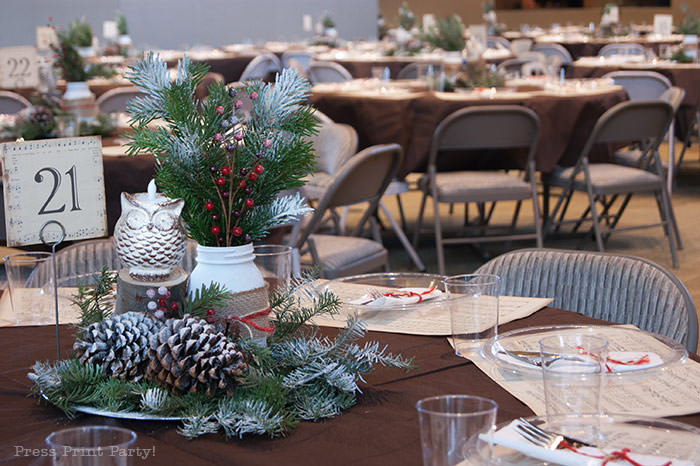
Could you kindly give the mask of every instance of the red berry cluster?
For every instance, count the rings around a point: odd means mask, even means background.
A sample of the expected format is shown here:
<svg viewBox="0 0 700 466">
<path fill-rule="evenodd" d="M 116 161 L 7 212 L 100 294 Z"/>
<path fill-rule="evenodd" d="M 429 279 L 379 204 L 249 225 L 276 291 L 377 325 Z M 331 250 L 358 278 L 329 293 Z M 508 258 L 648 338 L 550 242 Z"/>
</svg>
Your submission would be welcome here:
<svg viewBox="0 0 700 466">
<path fill-rule="evenodd" d="M 227 153 L 228 163 L 220 167 L 212 165 L 210 169 L 212 182 L 215 186 L 221 208 L 217 208 L 217 199 L 207 200 L 204 205 L 205 210 L 209 212 L 212 224 L 209 232 L 216 237 L 218 244 L 228 244 L 232 237 L 242 237 L 248 243 L 251 239 L 239 225 L 240 221 L 246 210 L 254 208 L 255 203 L 251 195 L 253 191 L 254 184 L 264 172 L 264 167 L 260 162 L 264 157 L 264 150 L 272 147 L 272 142 L 269 138 L 263 141 L 264 149 L 257 152 L 257 161 L 254 166 L 241 168 L 238 172 L 234 174 L 235 154 L 244 138 L 243 132 L 235 127 L 238 121 L 234 112 L 230 118 L 224 117 L 221 126 L 224 131 L 214 134 L 214 142 L 222 144 Z M 236 98 L 238 92 L 232 87 L 229 91 L 229 95 L 233 100 L 233 108 L 237 109 L 242 106 L 242 102 Z M 219 105 L 215 108 L 216 114 L 223 115 L 227 112 L 224 106 Z M 251 100 L 257 100 L 258 94 L 253 90 L 248 95 Z M 231 130 L 233 141 L 227 138 L 232 136 L 226 130 Z"/>
<path fill-rule="evenodd" d="M 179 304 L 174 301 L 170 301 L 171 294 L 167 287 L 159 287 L 158 290 L 151 288 L 146 291 L 146 297 L 152 300 L 147 303 L 147 309 L 153 312 L 154 316 L 159 319 L 163 319 L 170 316 L 169 314 L 178 312 Z"/>
</svg>

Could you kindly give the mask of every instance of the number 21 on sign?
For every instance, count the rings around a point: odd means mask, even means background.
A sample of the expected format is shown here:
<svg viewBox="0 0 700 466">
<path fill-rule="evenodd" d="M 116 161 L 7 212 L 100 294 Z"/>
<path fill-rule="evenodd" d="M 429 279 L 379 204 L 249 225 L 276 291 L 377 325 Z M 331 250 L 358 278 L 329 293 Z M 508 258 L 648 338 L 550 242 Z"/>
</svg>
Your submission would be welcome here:
<svg viewBox="0 0 700 466">
<path fill-rule="evenodd" d="M 99 137 L 83 137 L 48 140 L 15 142 L 2 144 L 3 176 L 3 190 L 5 198 L 6 224 L 8 245 L 23 245 L 40 243 L 39 231 L 45 222 L 52 220 L 60 222 L 66 230 L 66 240 L 72 240 L 103 236 L 106 234 L 106 224 L 103 170 L 101 154 L 101 141 Z"/>
</svg>

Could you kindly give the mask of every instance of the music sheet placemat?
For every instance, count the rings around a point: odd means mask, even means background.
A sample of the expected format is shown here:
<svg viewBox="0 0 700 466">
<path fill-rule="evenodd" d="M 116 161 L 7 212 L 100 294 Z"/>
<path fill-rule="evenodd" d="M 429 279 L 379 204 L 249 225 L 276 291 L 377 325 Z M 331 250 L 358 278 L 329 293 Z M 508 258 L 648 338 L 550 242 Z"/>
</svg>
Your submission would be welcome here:
<svg viewBox="0 0 700 466">
<path fill-rule="evenodd" d="M 3 164 L 3 186 L 5 201 L 7 242 L 10 246 L 42 243 L 40 231 L 45 222 L 52 220 L 60 222 L 66 230 L 65 241 L 106 236 L 105 196 L 100 136 L 94 136 L 5 143 L 0 146 Z M 47 241 L 57 241 L 60 232 L 53 228 L 47 235 Z"/>
<path fill-rule="evenodd" d="M 0 300 L 0 327 L 9 326 L 45 325 L 55 324 L 54 300 L 52 295 L 43 293 L 40 288 L 25 288 L 14 291 L 13 299 L 15 306 L 14 310 L 9 291 L 4 292 Z M 65 287 L 59 287 L 59 324 L 78 323 L 80 316 L 80 309 L 72 303 L 72 298 L 77 292 L 77 288 Z"/>
<path fill-rule="evenodd" d="M 622 377 L 618 381 L 608 380 L 603 387 L 601 403 L 604 412 L 655 417 L 681 416 L 700 412 L 700 363 L 689 359 L 682 363 L 677 363 L 655 375 Z M 524 403 L 538 415 L 546 415 L 542 377 L 524 374 L 516 374 L 511 371 L 504 370 L 492 361 L 481 356 L 472 354 L 469 358 L 478 368 L 507 391 Z M 641 332 L 640 339 L 648 339 L 649 347 L 653 348 L 659 341 Z M 616 350 L 624 350 L 624 345 L 617 341 Z"/>
<path fill-rule="evenodd" d="M 312 320 L 316 325 L 328 327 L 341 328 L 346 326 L 347 317 L 359 310 L 358 316 L 367 326 L 368 330 L 383 332 L 418 335 L 441 336 L 451 335 L 450 309 L 445 301 L 434 301 L 428 300 L 420 305 L 414 305 L 410 309 L 384 310 L 361 310 L 361 306 L 352 306 L 344 304 L 338 314 L 331 316 L 325 315 L 316 317 Z M 499 302 L 499 325 L 528 316 L 552 302 L 553 298 L 533 298 L 501 296 Z M 348 300 L 343 291 L 343 287 L 359 287 L 366 289 L 368 285 L 346 284 L 341 285 L 336 283 L 333 290 L 343 302 Z"/>
</svg>

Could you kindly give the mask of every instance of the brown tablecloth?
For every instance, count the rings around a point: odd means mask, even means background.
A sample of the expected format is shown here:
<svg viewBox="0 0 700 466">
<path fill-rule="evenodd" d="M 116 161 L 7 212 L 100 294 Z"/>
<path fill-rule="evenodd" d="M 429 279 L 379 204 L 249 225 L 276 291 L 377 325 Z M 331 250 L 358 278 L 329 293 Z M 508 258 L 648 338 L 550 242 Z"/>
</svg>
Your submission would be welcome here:
<svg viewBox="0 0 700 466">
<path fill-rule="evenodd" d="M 395 79 L 403 68 L 408 65 L 415 62 L 428 65 L 430 64 L 437 65 L 441 65 L 441 60 L 430 61 L 408 56 L 402 56 L 398 57 L 387 57 L 384 59 L 368 60 L 348 59 L 335 59 L 331 60 L 346 68 L 354 78 L 368 78 L 372 77 L 372 68 L 378 67 L 383 68 L 388 67 L 390 70 L 390 78 Z M 509 58 L 513 58 L 513 55 L 494 59 L 490 59 L 486 60 L 487 64 L 498 64 Z"/>
<path fill-rule="evenodd" d="M 192 61 L 201 61 L 207 63 L 210 67 L 209 71 L 223 75 L 225 83 L 228 83 L 238 81 L 243 71 L 250 62 L 257 54 L 253 53 L 245 54 L 234 54 L 232 53 L 220 58 L 211 58 L 200 60 L 196 59 Z M 167 62 L 168 67 L 173 67 L 177 65 L 177 60 L 172 60 Z"/>
<path fill-rule="evenodd" d="M 464 107 L 480 105 L 522 105 L 533 110 L 540 118 L 540 139 L 536 155 L 537 170 L 550 173 L 558 163 L 565 166 L 574 164 L 586 140 L 598 117 L 612 106 L 627 99 L 626 92 L 619 88 L 615 90 L 586 95 L 535 95 L 527 97 L 488 99 L 452 99 L 440 98 L 436 93 L 417 93 L 405 98 L 384 98 L 359 95 L 323 93 L 313 95 L 310 100 L 313 105 L 337 122 L 349 124 L 358 131 L 360 149 L 373 145 L 397 142 L 404 148 L 405 156 L 399 177 L 415 171 L 420 172 L 426 169 L 430 146 L 434 132 L 441 120 L 451 113 Z M 610 152 L 603 149 L 594 153 L 590 160 L 597 162 L 609 160 Z M 527 157 L 517 156 L 516 165 L 522 168 Z"/>
<path fill-rule="evenodd" d="M 496 384 L 471 363 L 456 356 L 445 338 L 403 335 L 371 332 L 367 338 L 389 345 L 391 351 L 414 357 L 419 369 L 406 373 L 392 369 L 380 369 L 369 375 L 355 406 L 336 418 L 316 423 L 302 422 L 292 434 L 285 438 L 248 437 L 225 442 L 223 435 L 210 435 L 190 441 L 186 440 L 176 432 L 177 423 L 130 421 L 83 415 L 72 421 L 67 420 L 59 410 L 28 397 L 31 384 L 25 376 L 34 361 L 52 359 L 55 355 L 54 327 L 0 327 L 0 413 L 3 421 L 0 425 L 0 461 L 12 464 L 49 464 L 46 458 L 16 457 L 16 447 L 31 449 L 45 448 L 44 438 L 52 431 L 79 425 L 115 425 L 134 430 L 138 435 L 137 447 L 155 449 L 155 455 L 148 463 L 135 459 L 134 464 L 198 465 L 202 464 L 287 465 L 419 465 L 421 460 L 418 422 L 414 406 L 419 399 L 440 394 L 459 393 L 489 397 L 499 403 L 498 422 L 505 422 L 520 416 L 532 415 L 531 410 Z M 503 330 L 549 324 L 594 323 L 599 321 L 561 310 L 545 309 L 527 318 L 504 325 Z M 73 329 L 63 326 L 61 330 L 63 351 L 71 347 Z M 673 418 L 700 427 L 700 415 Z M 323 333 L 332 334 L 334 330 L 324 329 Z"/>
<path fill-rule="evenodd" d="M 567 68 L 567 77 L 574 78 L 585 78 L 600 77 L 610 72 L 623 70 L 634 71 L 655 71 L 667 77 L 672 84 L 685 90 L 685 97 L 676 115 L 676 134 L 683 140 L 694 119 L 698 104 L 700 100 L 700 87 L 698 83 L 700 79 L 700 65 L 694 64 L 682 64 L 667 66 L 661 65 L 657 66 L 653 65 L 645 66 L 636 65 L 630 66 L 587 66 L 572 64 Z"/>
</svg>

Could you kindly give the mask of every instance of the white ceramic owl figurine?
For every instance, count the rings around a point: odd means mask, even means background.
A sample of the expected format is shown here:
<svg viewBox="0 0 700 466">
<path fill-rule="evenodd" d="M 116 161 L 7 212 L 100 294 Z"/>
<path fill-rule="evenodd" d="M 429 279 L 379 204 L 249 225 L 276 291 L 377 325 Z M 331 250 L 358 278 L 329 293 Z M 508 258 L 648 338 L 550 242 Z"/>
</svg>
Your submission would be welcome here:
<svg viewBox="0 0 700 466">
<path fill-rule="evenodd" d="M 171 199 L 159 193 L 155 193 L 155 184 L 151 182 L 148 193 L 138 193 L 133 195 L 126 193 L 121 193 L 121 215 L 115 227 L 114 238 L 117 253 L 123 265 L 127 266 L 129 275 L 137 281 L 165 281 L 183 258 L 186 248 L 186 234 L 185 225 L 180 216 L 184 203 L 184 199 Z"/>
</svg>

